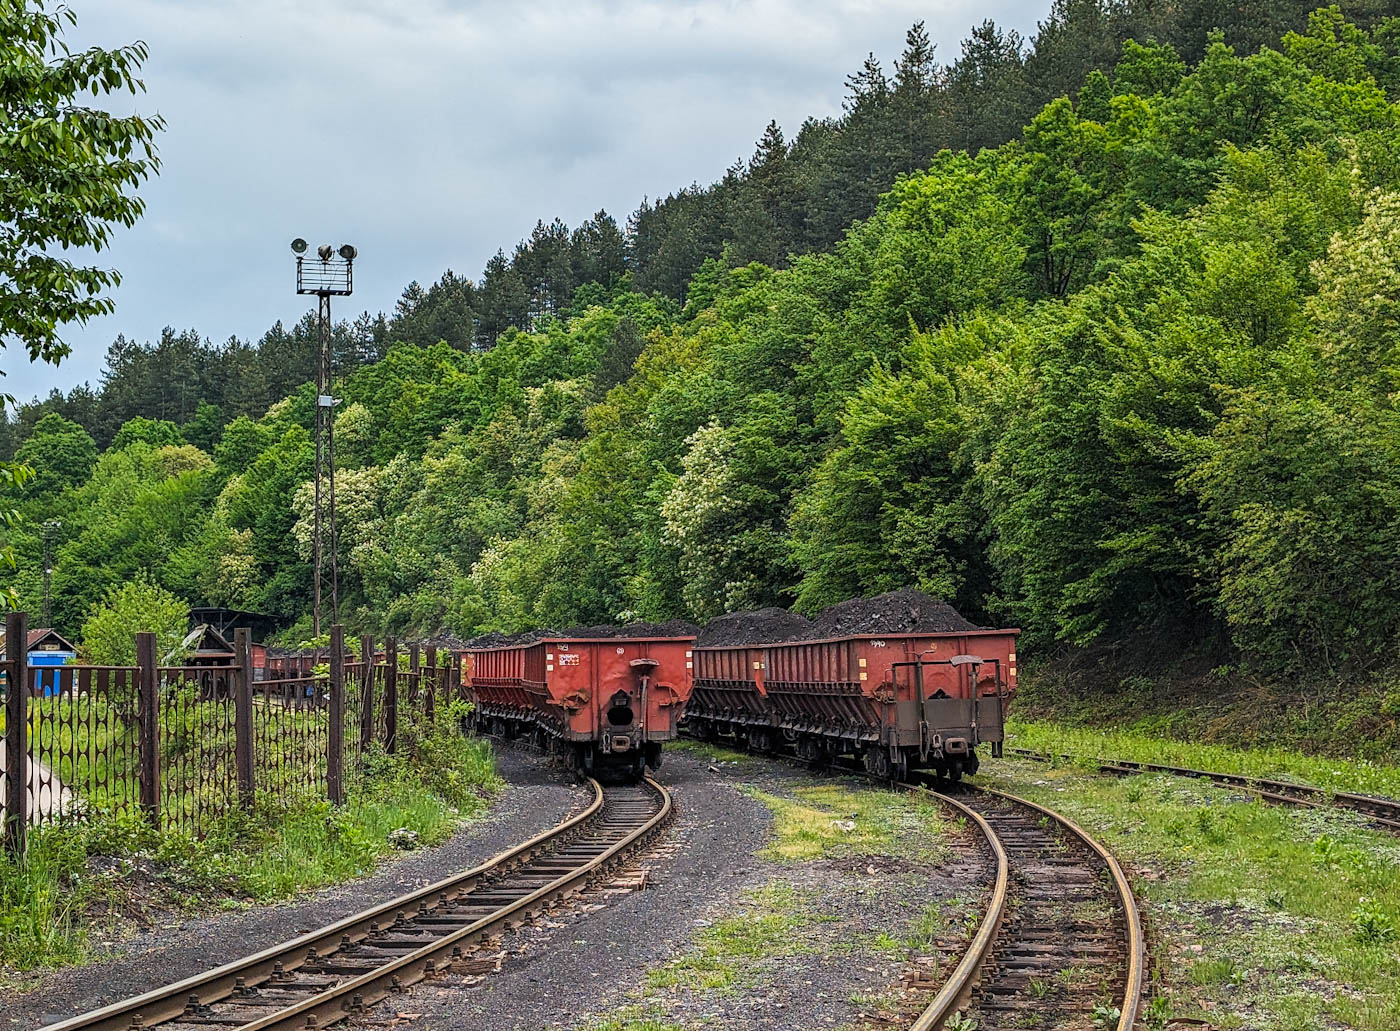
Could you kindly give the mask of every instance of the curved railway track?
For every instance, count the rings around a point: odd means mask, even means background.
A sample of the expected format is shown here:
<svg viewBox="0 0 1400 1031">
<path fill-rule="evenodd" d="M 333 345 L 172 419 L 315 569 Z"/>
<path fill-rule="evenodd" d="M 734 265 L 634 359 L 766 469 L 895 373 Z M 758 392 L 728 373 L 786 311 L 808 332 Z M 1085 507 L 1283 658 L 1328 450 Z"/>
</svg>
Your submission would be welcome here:
<svg viewBox="0 0 1400 1031">
<path fill-rule="evenodd" d="M 1271 802 L 1317 808 L 1340 808 L 1359 813 L 1373 826 L 1400 834 L 1400 800 L 1347 792 L 1335 792 L 1310 786 L 1247 776 L 1126 760 L 1051 754 L 1007 747 L 1006 754 L 1047 762 L 1062 759 L 1074 761 L 1088 761 L 1096 764 L 1101 772 L 1125 776 L 1139 773 L 1150 772 L 1207 780 L 1218 785 L 1243 789 Z"/>
<path fill-rule="evenodd" d="M 1135 896 L 1117 859 L 1076 823 L 1048 808 L 1007 793 L 963 783 L 955 785 L 922 773 L 923 783 L 900 783 L 895 787 L 929 795 L 966 817 L 979 829 L 997 867 L 985 913 L 961 960 L 909 1031 L 939 1031 L 956 1012 L 975 1018 L 977 1031 L 1024 1031 L 1028 1028 L 1089 1027 L 1097 1012 L 1104 1018 L 1091 1025 L 1115 1031 L 1133 1031 L 1142 1004 L 1147 962 L 1146 940 Z M 844 772 L 860 775 L 864 770 L 858 764 L 837 764 Z M 811 762 L 780 754 L 772 757 L 812 768 Z M 929 786 L 959 791 L 957 798 Z M 1104 1010 L 1118 1010 L 1111 1019 Z"/>
<path fill-rule="evenodd" d="M 165 1031 L 307 1031 L 355 1014 L 418 981 L 451 969 L 485 936 L 516 925 L 551 902 L 577 892 L 590 879 L 657 835 L 673 811 L 668 790 L 649 778 L 636 785 L 605 789 L 592 779 L 593 800 L 581 813 L 476 867 L 277 946 L 160 989 L 48 1026 L 46 1031 L 112 1031 L 158 1027 Z"/>
<path fill-rule="evenodd" d="M 917 785 L 905 787 L 927 792 L 968 817 L 985 837 L 998 870 L 986 911 L 967 951 L 947 982 L 912 1026 L 911 1031 L 937 1031 L 958 1010 L 976 1019 L 978 1031 L 995 1031 L 1041 1027 L 1086 1026 L 1097 1010 L 1107 1028 L 1131 1031 L 1140 1008 L 1147 952 L 1136 902 L 1122 870 L 1112 854 L 1069 819 L 1031 802 L 990 789 L 965 787 L 957 798 Z"/>
</svg>

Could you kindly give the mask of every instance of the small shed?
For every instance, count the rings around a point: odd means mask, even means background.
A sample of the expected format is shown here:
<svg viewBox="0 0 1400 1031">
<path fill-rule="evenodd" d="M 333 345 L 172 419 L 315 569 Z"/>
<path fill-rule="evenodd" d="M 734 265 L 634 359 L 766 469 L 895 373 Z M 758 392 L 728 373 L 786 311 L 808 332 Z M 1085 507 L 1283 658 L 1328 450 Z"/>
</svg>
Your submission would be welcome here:
<svg viewBox="0 0 1400 1031">
<path fill-rule="evenodd" d="M 233 665 L 235 658 L 234 648 L 221 633 L 208 624 L 195 627 L 184 640 L 184 646 L 188 656 L 187 665 L 203 667 Z"/>
<path fill-rule="evenodd" d="M 226 641 L 234 641 L 236 629 L 248 629 L 251 640 L 263 640 L 275 633 L 283 621 L 276 617 L 268 614 L 210 606 L 196 606 L 189 609 L 189 624 L 192 629 L 202 625 L 209 625 Z"/>
<path fill-rule="evenodd" d="M 30 667 L 38 667 L 35 680 L 35 691 L 42 695 L 54 695 L 60 692 L 60 678 L 57 668 L 66 664 L 77 654 L 74 645 L 51 628 L 36 628 L 28 630 L 27 663 Z M 4 644 L 0 640 L 0 660 L 5 659 Z"/>
<path fill-rule="evenodd" d="M 187 657 L 184 661 L 185 667 L 198 673 L 187 673 L 186 677 L 199 683 L 200 700 L 223 700 L 231 697 L 233 664 L 235 660 L 235 651 L 226 638 L 211 626 L 206 624 L 195 627 L 182 642 Z"/>
</svg>

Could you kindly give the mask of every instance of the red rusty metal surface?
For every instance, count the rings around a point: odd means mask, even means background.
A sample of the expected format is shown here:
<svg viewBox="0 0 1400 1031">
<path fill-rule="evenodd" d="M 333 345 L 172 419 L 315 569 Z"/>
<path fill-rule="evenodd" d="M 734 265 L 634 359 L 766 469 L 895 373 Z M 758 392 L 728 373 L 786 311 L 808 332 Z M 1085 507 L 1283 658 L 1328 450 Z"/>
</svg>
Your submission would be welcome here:
<svg viewBox="0 0 1400 1031">
<path fill-rule="evenodd" d="M 1017 686 L 1016 641 L 1019 629 L 937 633 L 909 633 L 695 649 L 694 712 L 747 723 L 767 723 L 773 720 L 784 726 L 879 727 L 893 717 L 885 703 L 913 702 L 918 692 L 913 667 L 899 664 L 922 660 L 923 698 L 967 699 L 998 695 L 998 670 L 1004 697 L 1009 700 Z M 981 663 L 946 664 L 953 656 L 975 656 Z"/>
<path fill-rule="evenodd" d="M 551 638 L 528 644 L 462 651 L 463 679 L 482 706 L 534 717 L 569 741 L 595 741 L 605 727 L 611 699 L 622 691 L 636 715 L 641 707 L 641 678 L 646 675 L 645 736 L 648 741 L 671 740 L 691 691 L 693 638 L 633 638 L 577 639 Z M 644 723 L 638 717 L 633 724 L 640 731 Z"/>
</svg>

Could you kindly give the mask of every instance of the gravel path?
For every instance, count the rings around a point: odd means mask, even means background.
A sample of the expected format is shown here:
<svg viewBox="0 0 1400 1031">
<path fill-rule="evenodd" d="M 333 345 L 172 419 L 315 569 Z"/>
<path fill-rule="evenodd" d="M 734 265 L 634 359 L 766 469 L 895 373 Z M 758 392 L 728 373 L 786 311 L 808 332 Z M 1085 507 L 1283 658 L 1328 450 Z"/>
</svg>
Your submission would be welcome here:
<svg viewBox="0 0 1400 1031">
<path fill-rule="evenodd" d="M 32 1027 L 135 995 L 287 939 L 476 864 L 558 822 L 588 799 L 535 757 L 507 750 L 499 755 L 500 772 L 509 784 L 483 819 L 465 828 L 442 846 L 407 856 L 365 879 L 325 889 L 288 904 L 193 917 L 172 912 L 169 921 L 146 928 L 119 945 L 111 959 L 43 974 L 36 990 L 6 998 L 0 1006 L 0 1027 Z"/>
<path fill-rule="evenodd" d="M 959 848 L 944 867 L 894 858 L 866 857 L 779 864 L 756 855 L 772 839 L 773 817 L 768 807 L 740 786 L 785 796 L 820 782 L 800 769 L 761 760 L 716 764 L 671 750 L 659 779 L 673 790 L 678 816 L 654 850 L 633 864 L 646 870 L 646 889 L 621 887 L 629 875 L 586 896 L 584 902 L 526 927 L 496 943 L 497 971 L 421 983 L 360 1019 L 357 1030 L 393 1026 L 425 1031 L 521 1031 L 557 1028 L 622 1030 L 661 1025 L 629 1022 L 645 1016 L 661 1018 L 667 1027 L 696 1025 L 741 1031 L 861 1026 L 868 1015 L 909 1011 L 928 990 L 905 991 L 910 971 L 934 969 L 909 963 L 907 955 L 874 946 L 878 933 L 903 934 L 932 901 L 944 902 L 959 924 L 965 906 L 978 902 L 989 875 L 980 856 Z M 652 980 L 697 957 L 696 937 L 738 915 L 765 934 L 776 887 L 781 928 L 753 959 L 740 959 L 737 979 L 719 990 Z"/>
</svg>

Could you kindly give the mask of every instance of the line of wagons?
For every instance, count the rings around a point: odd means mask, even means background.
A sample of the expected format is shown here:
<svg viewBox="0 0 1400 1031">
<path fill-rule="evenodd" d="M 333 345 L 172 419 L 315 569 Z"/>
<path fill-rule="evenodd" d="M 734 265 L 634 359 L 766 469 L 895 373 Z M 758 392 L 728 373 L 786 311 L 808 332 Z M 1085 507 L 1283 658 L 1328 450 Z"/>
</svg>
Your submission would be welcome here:
<svg viewBox="0 0 1400 1031">
<path fill-rule="evenodd" d="M 617 772 L 635 778 L 660 765 L 662 744 L 676 738 L 682 726 L 696 737 L 761 752 L 790 754 L 819 765 L 847 756 L 859 758 L 873 777 L 898 779 L 919 768 L 953 780 L 978 769 L 980 747 L 999 758 L 1008 703 L 1016 689 L 1016 630 L 978 629 L 944 633 L 914 632 L 697 648 L 695 637 L 552 637 L 462 650 L 463 680 L 473 701 L 472 728 L 506 738 L 529 738 L 579 772 Z"/>
</svg>

